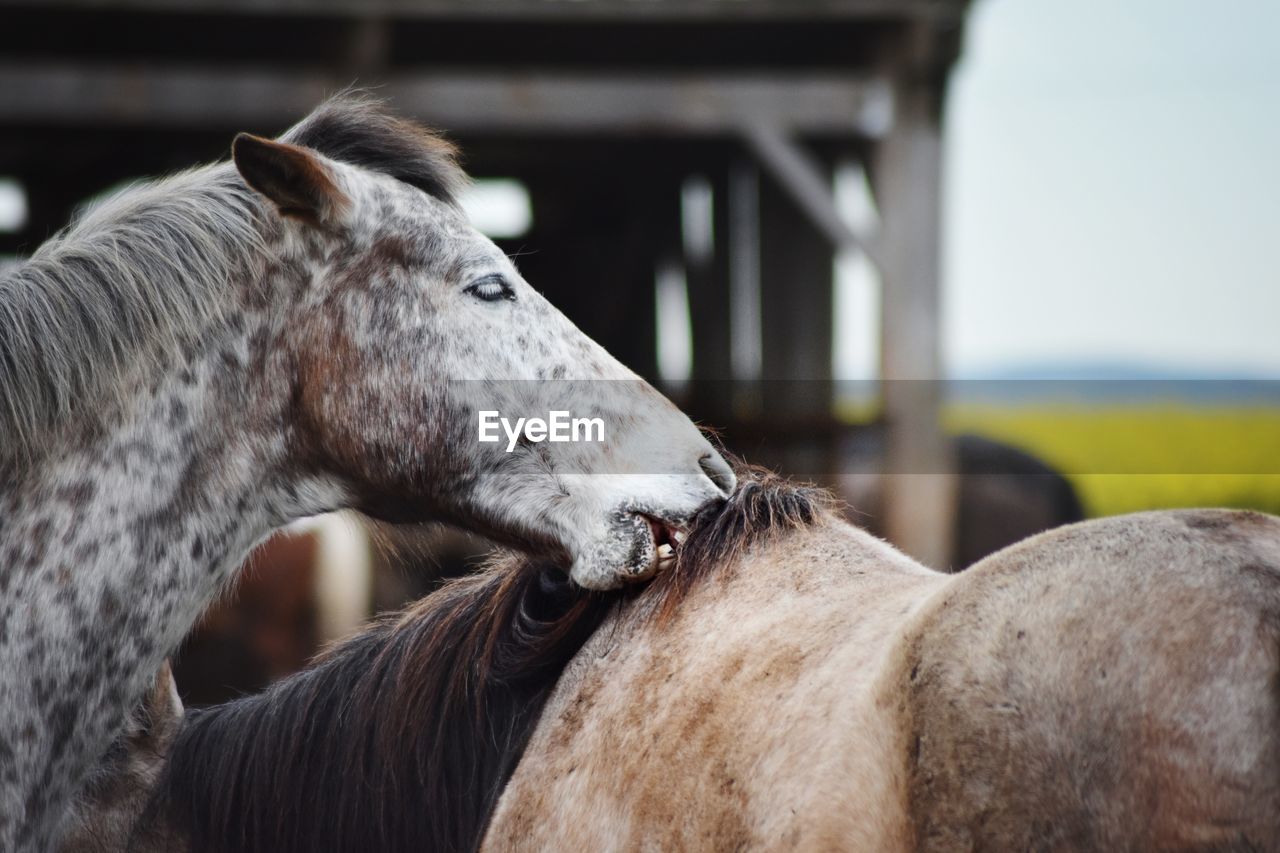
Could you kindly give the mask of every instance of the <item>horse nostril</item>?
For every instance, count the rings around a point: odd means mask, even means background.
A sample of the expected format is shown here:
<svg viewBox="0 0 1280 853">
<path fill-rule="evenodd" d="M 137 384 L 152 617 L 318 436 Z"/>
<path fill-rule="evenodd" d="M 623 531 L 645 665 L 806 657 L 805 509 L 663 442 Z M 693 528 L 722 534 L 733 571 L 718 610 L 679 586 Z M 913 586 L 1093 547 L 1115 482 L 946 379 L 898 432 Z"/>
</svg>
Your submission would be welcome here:
<svg viewBox="0 0 1280 853">
<path fill-rule="evenodd" d="M 736 486 L 736 476 L 731 468 L 718 454 L 708 453 L 699 458 L 699 464 L 704 473 L 726 498 L 731 496 Z"/>
</svg>

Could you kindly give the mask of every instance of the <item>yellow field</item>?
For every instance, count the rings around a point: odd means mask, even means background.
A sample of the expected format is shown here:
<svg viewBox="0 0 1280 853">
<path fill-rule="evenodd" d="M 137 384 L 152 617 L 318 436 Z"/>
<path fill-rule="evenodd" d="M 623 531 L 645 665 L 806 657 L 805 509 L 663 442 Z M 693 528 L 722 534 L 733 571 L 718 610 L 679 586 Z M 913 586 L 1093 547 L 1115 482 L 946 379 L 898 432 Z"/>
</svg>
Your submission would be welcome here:
<svg viewBox="0 0 1280 853">
<path fill-rule="evenodd" d="M 974 432 L 1008 442 L 1035 453 L 1068 476 L 1078 490 L 1089 515 L 1108 515 L 1145 509 L 1196 506 L 1218 506 L 1255 509 L 1280 514 L 1280 407 L 1251 407 L 1152 405 L 1082 407 L 1042 405 L 956 405 L 947 410 L 945 420 L 948 430 Z"/>
</svg>

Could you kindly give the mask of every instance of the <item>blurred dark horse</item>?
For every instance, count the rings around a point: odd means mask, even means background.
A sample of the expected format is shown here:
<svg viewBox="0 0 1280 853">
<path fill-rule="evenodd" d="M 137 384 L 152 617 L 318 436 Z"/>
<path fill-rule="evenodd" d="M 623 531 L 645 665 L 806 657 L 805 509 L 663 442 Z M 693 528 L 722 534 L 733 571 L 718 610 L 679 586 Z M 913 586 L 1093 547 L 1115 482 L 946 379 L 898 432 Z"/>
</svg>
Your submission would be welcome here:
<svg viewBox="0 0 1280 853">
<path fill-rule="evenodd" d="M 950 439 L 958 473 L 956 515 L 953 523 L 951 559 L 947 568 L 958 571 L 1001 549 L 1042 531 L 1084 520 L 1085 511 L 1073 486 L 1061 473 L 1036 456 L 1013 445 L 972 434 L 961 434 Z M 877 423 L 855 429 L 841 444 L 839 454 L 839 493 L 855 511 L 854 521 L 876 535 L 885 536 L 883 466 L 886 455 L 886 425 Z"/>
</svg>

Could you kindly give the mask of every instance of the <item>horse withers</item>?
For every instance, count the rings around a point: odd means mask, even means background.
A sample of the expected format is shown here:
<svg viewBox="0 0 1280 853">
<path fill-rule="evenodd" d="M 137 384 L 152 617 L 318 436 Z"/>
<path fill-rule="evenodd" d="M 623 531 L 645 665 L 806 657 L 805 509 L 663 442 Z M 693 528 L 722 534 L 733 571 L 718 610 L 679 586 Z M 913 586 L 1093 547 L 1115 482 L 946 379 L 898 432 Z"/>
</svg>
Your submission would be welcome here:
<svg viewBox="0 0 1280 853">
<path fill-rule="evenodd" d="M 758 521 L 720 524 L 716 536 L 733 545 L 740 529 L 776 529 L 772 536 L 687 566 L 696 581 L 656 587 L 657 621 L 642 607 L 625 608 L 601 625 L 560 678 L 487 827 L 482 850 L 602 849 L 940 851 L 991 850 L 1280 850 L 1280 518 L 1244 511 L 1196 510 L 1143 513 L 1064 526 L 1000 551 L 957 575 L 939 575 L 825 511 L 804 524 L 777 490 L 761 493 L 735 514 Z"/>
<path fill-rule="evenodd" d="M 454 583 L 324 655 L 312 668 L 252 697 L 190 714 L 167 751 L 167 766 L 152 789 L 133 790 L 133 851 L 508 850 L 1280 850 L 1280 519 L 1255 513 L 1207 510 L 1146 513 L 1068 526 L 1006 549 L 956 576 L 930 571 L 828 511 L 824 495 L 752 473 L 725 506 L 701 513 L 678 551 L 676 566 L 643 588 L 604 595 L 575 591 L 548 565 L 501 566 Z M 102 804 L 89 801 L 77 826 L 89 838 Z"/>
<path fill-rule="evenodd" d="M 0 811 L 0 850 L 44 850 L 85 773 L 106 749 L 153 674 L 257 541 L 297 518 L 350 506 L 390 520 L 442 519 L 555 558 L 582 587 L 605 588 L 651 574 L 688 517 L 733 489 L 733 473 L 687 417 L 573 326 L 522 279 L 506 256 L 469 224 L 456 199 L 465 178 L 442 139 L 356 96 L 327 102 L 278 141 L 242 135 L 234 143 L 233 160 L 136 187 L 107 199 L 0 281 Z M 478 412 L 492 409 L 514 419 L 558 408 L 604 423 L 602 441 L 556 443 L 527 437 L 512 448 L 477 441 Z"/>
</svg>

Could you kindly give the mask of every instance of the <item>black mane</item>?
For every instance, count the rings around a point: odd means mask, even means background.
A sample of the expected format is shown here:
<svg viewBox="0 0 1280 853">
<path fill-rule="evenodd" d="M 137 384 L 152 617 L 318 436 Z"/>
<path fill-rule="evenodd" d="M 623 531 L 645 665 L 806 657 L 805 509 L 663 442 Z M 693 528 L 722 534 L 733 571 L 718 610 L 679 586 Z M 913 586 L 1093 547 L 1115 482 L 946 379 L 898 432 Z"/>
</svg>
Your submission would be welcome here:
<svg viewBox="0 0 1280 853">
<path fill-rule="evenodd" d="M 347 92 L 329 99 L 283 137 L 286 142 L 310 148 L 334 160 L 386 174 L 452 204 L 456 203 L 457 195 L 467 182 L 467 177 L 459 165 L 457 148 L 435 132 L 413 122 L 397 117 L 375 99 L 356 93 Z"/>
<path fill-rule="evenodd" d="M 143 825 L 165 825 L 197 851 L 469 851 L 478 847 L 493 807 L 515 767 L 559 675 L 612 609 L 638 597 L 658 619 L 673 610 L 699 579 L 720 570 L 760 538 L 817 522 L 830 500 L 819 490 L 795 486 L 759 470 L 739 469 L 740 488 L 726 504 L 704 511 L 694 522 L 675 566 L 641 590 L 599 595 L 576 589 L 558 566 L 511 559 L 450 585 L 326 653 L 310 668 L 257 695 L 191 714 L 175 744 Z"/>
</svg>

